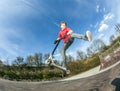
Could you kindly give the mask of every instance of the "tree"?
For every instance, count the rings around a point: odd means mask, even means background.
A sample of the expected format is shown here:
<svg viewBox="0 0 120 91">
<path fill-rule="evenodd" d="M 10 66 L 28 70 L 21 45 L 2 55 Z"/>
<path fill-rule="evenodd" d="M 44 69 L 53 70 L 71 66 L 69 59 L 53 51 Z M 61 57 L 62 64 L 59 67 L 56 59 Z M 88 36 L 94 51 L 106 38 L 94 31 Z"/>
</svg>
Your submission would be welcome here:
<svg viewBox="0 0 120 91">
<path fill-rule="evenodd" d="M 35 61 L 35 57 L 31 55 L 29 56 L 27 56 L 26 62 L 27 66 L 32 66 L 30 67 L 35 66 L 36 66 Z"/>
<path fill-rule="evenodd" d="M 86 58 L 86 56 L 84 52 L 82 51 L 77 51 L 77 58 L 78 60 L 82 60 L 82 59 Z"/>
<path fill-rule="evenodd" d="M 0 66 L 4 65 L 3 64 L 2 60 L 0 58 Z"/>
<path fill-rule="evenodd" d="M 69 54 L 69 55 L 66 56 L 67 63 L 68 62 L 75 60 L 74 59 L 74 57 L 73 56 Z"/>
<path fill-rule="evenodd" d="M 20 67 L 24 62 L 24 60 L 23 62 L 24 58 L 19 56 L 20 57 L 18 57 L 14 60 L 13 64 Z"/>
<path fill-rule="evenodd" d="M 20 56 L 16 57 L 16 59 L 13 61 L 13 63 L 12 63 L 13 66 L 16 66 L 17 71 L 21 72 L 22 66 L 24 64 L 24 61 L 23 62 L 24 58 L 23 57 L 20 57 Z M 8 66 L 9 67 L 9 66 Z M 10 69 L 10 68 L 9 69 Z"/>
<path fill-rule="evenodd" d="M 39 67 L 42 65 L 42 53 L 35 53 L 34 57 L 35 59 L 36 66 Z"/>
<path fill-rule="evenodd" d="M 88 47 L 87 50 L 87 55 L 90 56 L 94 54 L 94 53 L 90 47 Z"/>
<path fill-rule="evenodd" d="M 8 56 L 4 62 L 5 65 L 9 66 L 10 65 Z"/>
<path fill-rule="evenodd" d="M 47 60 L 49 58 L 50 54 L 48 53 L 47 53 L 46 54 L 45 53 L 43 57 L 44 59 L 44 64 L 46 59 Z"/>
<path fill-rule="evenodd" d="M 117 24 L 115 27 L 116 32 L 120 34 L 120 24 Z"/>
<path fill-rule="evenodd" d="M 110 43 L 112 43 L 114 41 L 115 37 L 116 36 L 112 35 L 110 37 Z"/>
<path fill-rule="evenodd" d="M 104 51 L 103 50 L 104 46 L 105 48 L 105 44 L 102 40 L 98 39 L 95 39 L 97 40 L 94 40 L 90 47 L 87 48 L 87 52 L 88 56 L 90 56 L 98 52 Z"/>
</svg>

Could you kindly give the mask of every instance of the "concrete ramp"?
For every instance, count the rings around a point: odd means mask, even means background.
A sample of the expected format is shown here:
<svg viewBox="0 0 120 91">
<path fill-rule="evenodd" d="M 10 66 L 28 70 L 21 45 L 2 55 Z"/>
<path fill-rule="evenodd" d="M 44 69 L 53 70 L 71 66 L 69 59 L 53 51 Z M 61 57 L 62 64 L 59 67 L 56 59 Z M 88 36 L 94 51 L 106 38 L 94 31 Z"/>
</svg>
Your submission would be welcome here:
<svg viewBox="0 0 120 91">
<path fill-rule="evenodd" d="M 0 91 L 120 91 L 119 87 L 120 85 L 120 61 L 106 69 L 102 70 L 104 71 L 99 71 L 98 68 L 100 67 L 97 67 L 86 72 L 81 74 L 79 74 L 75 76 L 61 80 L 57 81 L 53 81 L 49 82 L 51 81 L 46 82 L 48 81 L 40 82 L 19 82 L 11 81 L 0 79 Z"/>
</svg>

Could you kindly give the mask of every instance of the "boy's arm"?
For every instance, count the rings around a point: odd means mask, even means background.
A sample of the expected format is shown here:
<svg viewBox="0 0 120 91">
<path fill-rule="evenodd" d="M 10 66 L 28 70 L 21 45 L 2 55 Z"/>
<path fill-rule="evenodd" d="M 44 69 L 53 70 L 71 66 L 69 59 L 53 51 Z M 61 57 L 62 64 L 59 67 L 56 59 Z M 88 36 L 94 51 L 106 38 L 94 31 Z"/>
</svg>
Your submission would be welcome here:
<svg viewBox="0 0 120 91">
<path fill-rule="evenodd" d="M 57 38 L 54 42 L 55 45 L 59 40 L 60 42 L 60 38 Z"/>
<path fill-rule="evenodd" d="M 60 40 L 59 36 L 56 40 Z"/>
<path fill-rule="evenodd" d="M 58 37 L 54 42 L 55 45 L 61 38 L 61 36 L 59 32 Z"/>
<path fill-rule="evenodd" d="M 66 34 L 69 35 L 73 33 L 73 31 L 72 30 L 68 30 L 70 31 Z"/>
<path fill-rule="evenodd" d="M 58 37 L 54 42 L 55 45 L 61 38 L 67 37 L 65 36 L 72 34 L 73 31 L 70 29 L 68 33 L 66 34 L 68 35 L 65 35 L 62 37 L 59 32 Z"/>
</svg>

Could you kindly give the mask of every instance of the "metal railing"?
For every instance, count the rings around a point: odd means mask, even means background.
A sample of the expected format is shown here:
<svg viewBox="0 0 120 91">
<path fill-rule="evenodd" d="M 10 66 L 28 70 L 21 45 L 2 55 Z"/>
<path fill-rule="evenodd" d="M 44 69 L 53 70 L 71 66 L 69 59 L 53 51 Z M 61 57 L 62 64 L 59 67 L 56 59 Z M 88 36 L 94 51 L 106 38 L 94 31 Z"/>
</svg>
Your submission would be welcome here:
<svg viewBox="0 0 120 91">
<path fill-rule="evenodd" d="M 120 40 L 119 40 L 108 49 L 104 51 L 106 52 L 101 53 L 99 56 L 101 65 L 100 66 L 100 70 L 106 68 L 115 63 L 119 61 L 120 59 Z"/>
<path fill-rule="evenodd" d="M 100 60 L 104 59 L 105 57 L 111 53 L 116 50 L 120 47 L 120 40 L 118 40 L 112 47 L 108 49 L 104 52 L 99 55 Z"/>
</svg>

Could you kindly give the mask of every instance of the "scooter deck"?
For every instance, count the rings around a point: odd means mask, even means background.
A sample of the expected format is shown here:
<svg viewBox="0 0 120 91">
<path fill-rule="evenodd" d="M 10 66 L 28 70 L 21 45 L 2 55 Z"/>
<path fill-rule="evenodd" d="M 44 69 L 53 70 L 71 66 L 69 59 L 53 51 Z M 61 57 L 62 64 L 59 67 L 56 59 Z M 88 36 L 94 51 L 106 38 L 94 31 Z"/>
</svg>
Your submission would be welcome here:
<svg viewBox="0 0 120 91">
<path fill-rule="evenodd" d="M 53 56 L 49 56 L 49 57 L 46 61 L 45 63 L 48 65 L 50 64 L 50 65 L 55 67 L 61 70 L 66 74 L 70 74 L 70 70 L 68 70 L 65 68 L 54 63 L 54 61 L 52 57 Z"/>
<path fill-rule="evenodd" d="M 56 63 L 51 63 L 50 65 L 55 67 L 66 72 L 67 71 L 66 68 L 63 67 L 55 64 Z"/>
<path fill-rule="evenodd" d="M 53 66 L 63 71 L 63 76 L 62 77 L 64 77 L 66 75 L 70 74 L 70 70 L 68 70 L 65 68 L 61 66 L 54 64 L 56 63 L 51 63 L 51 66 Z"/>
</svg>

